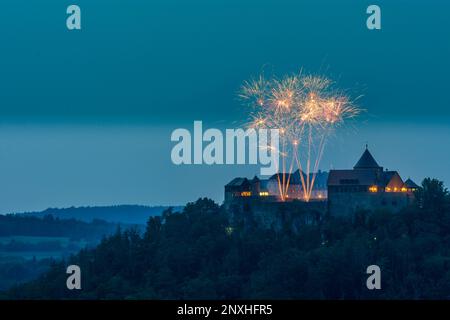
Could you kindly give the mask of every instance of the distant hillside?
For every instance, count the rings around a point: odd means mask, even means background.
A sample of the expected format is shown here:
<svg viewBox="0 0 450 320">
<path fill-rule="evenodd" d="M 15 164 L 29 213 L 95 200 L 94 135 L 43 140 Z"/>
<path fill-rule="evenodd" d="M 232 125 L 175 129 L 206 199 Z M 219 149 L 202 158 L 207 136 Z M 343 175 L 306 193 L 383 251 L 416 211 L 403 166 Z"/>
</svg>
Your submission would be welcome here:
<svg viewBox="0 0 450 320">
<path fill-rule="evenodd" d="M 73 207 L 60 209 L 54 208 L 50 208 L 40 212 L 31 212 L 19 214 L 30 216 L 43 217 L 47 215 L 51 215 L 56 218 L 57 217 L 61 219 L 75 219 L 87 222 L 91 222 L 93 220 L 103 220 L 108 222 L 128 224 L 146 224 L 149 217 L 161 215 L 160 214 L 169 207 L 163 206 L 153 206 L 131 205 L 119 205 L 115 206 L 105 206 L 83 207 Z M 181 211 L 183 207 L 179 206 L 173 207 L 173 211 Z"/>
<path fill-rule="evenodd" d="M 121 205 L 123 206 L 70 208 L 62 209 L 48 209 L 41 212 L 37 212 L 0 215 L 0 291 L 23 282 L 32 280 L 49 269 L 53 259 L 67 258 L 85 248 L 92 248 L 99 244 L 102 238 L 110 236 L 121 230 L 132 230 L 140 235 L 145 229 L 146 223 L 149 218 L 160 215 L 166 207 L 154 207 L 131 205 Z M 177 206 L 174 210 L 180 210 Z"/>
<path fill-rule="evenodd" d="M 58 238 L 65 237 L 69 239 L 84 239 L 90 241 L 100 240 L 104 236 L 114 233 L 120 224 L 112 223 L 97 219 L 90 222 L 86 222 L 74 219 L 62 219 L 51 215 L 47 215 L 40 217 L 29 215 L 17 215 L 11 214 L 7 215 L 0 215 L 0 252 L 3 237 L 15 237 L 19 236 L 32 237 L 41 237 Z M 16 245 L 18 239 L 13 239 Z M 123 223 L 121 227 L 127 227 Z"/>
</svg>

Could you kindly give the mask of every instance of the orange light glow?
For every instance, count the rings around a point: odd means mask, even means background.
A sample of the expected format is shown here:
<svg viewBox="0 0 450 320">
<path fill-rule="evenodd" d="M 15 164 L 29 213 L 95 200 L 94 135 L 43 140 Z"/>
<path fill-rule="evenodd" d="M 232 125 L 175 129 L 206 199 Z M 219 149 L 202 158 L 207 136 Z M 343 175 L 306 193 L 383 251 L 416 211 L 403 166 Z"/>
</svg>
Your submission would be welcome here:
<svg viewBox="0 0 450 320">
<path fill-rule="evenodd" d="M 264 192 L 260 192 L 259 195 L 262 196 L 269 196 L 269 192 L 265 191 Z"/>
<path fill-rule="evenodd" d="M 251 192 L 249 191 L 243 191 L 242 193 L 241 191 L 241 196 L 244 197 L 250 197 L 251 196 Z"/>
<path fill-rule="evenodd" d="M 369 186 L 369 191 L 372 192 L 377 192 L 378 190 L 377 186 L 371 186 L 370 188 Z"/>
<path fill-rule="evenodd" d="M 249 108 L 251 121 L 247 124 L 250 128 L 279 129 L 280 143 L 279 148 L 264 145 L 263 147 L 279 155 L 281 159 L 279 168 L 282 173 L 277 175 L 278 192 L 271 192 L 272 196 L 279 195 L 282 201 L 289 197 L 294 198 L 299 196 L 291 192 L 289 188 L 292 183 L 291 177 L 296 169 L 300 172 L 306 172 L 306 177 L 300 174 L 302 197 L 307 202 L 312 196 L 316 179 L 316 175 L 325 147 L 328 136 L 334 131 L 333 129 L 358 115 L 360 111 L 345 91 L 337 90 L 333 81 L 325 77 L 311 74 L 305 74 L 300 70 L 298 74 L 288 75 L 280 78 L 275 76 L 267 78 L 262 75 L 249 81 L 244 81 L 239 96 Z M 254 196 L 267 196 L 258 192 Z M 326 198 L 325 194 L 320 198 Z"/>
</svg>

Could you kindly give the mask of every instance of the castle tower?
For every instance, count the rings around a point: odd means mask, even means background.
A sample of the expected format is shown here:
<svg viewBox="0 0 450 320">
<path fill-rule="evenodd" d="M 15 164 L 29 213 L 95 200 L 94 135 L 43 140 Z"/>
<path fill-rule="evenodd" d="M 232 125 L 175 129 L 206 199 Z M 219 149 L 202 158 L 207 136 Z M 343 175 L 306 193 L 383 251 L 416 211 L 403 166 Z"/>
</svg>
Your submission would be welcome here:
<svg viewBox="0 0 450 320">
<path fill-rule="evenodd" d="M 255 175 L 253 179 L 251 181 L 251 192 L 253 196 L 258 196 L 260 193 L 261 188 L 260 187 L 260 179 Z"/>
<path fill-rule="evenodd" d="M 353 169 L 357 170 L 358 169 L 372 169 L 381 170 L 382 172 L 383 168 L 382 167 L 378 165 L 374 158 L 369 151 L 367 146 L 366 144 L 366 148 L 364 152 L 353 168 Z"/>
</svg>

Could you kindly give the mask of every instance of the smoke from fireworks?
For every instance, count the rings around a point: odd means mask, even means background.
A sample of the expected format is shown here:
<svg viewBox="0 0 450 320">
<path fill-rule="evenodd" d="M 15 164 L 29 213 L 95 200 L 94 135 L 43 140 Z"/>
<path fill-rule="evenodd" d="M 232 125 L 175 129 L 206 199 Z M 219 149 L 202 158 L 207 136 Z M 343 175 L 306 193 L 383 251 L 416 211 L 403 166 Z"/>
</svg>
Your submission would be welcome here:
<svg viewBox="0 0 450 320">
<path fill-rule="evenodd" d="M 360 111 L 353 103 L 345 93 L 334 88 L 334 84 L 329 78 L 313 75 L 300 75 L 287 76 L 281 79 L 273 78 L 266 79 L 261 74 L 259 78 L 244 82 L 239 96 L 251 107 L 250 115 L 251 119 L 249 126 L 253 128 L 276 128 L 280 130 L 280 150 L 276 150 L 281 155 L 281 161 L 277 176 L 278 180 L 279 195 L 282 201 L 287 198 L 292 171 L 295 164 L 299 170 L 303 193 L 303 199 L 308 202 L 311 198 L 316 174 L 322 157 L 326 141 L 333 129 L 344 123 L 346 119 L 355 117 Z"/>
</svg>

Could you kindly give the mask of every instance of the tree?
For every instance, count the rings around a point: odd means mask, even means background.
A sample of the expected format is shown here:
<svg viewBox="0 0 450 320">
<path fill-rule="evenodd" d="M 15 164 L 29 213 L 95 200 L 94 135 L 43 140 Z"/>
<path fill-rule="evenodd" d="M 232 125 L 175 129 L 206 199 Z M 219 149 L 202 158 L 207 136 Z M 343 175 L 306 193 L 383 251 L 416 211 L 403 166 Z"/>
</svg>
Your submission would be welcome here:
<svg viewBox="0 0 450 320">
<path fill-rule="evenodd" d="M 417 195 L 420 203 L 423 209 L 431 211 L 437 211 L 439 212 L 443 210 L 445 205 L 448 201 L 448 196 L 449 194 L 447 188 L 445 188 L 443 182 L 433 178 L 425 178 L 422 183 L 422 188 L 418 189 Z"/>
</svg>

